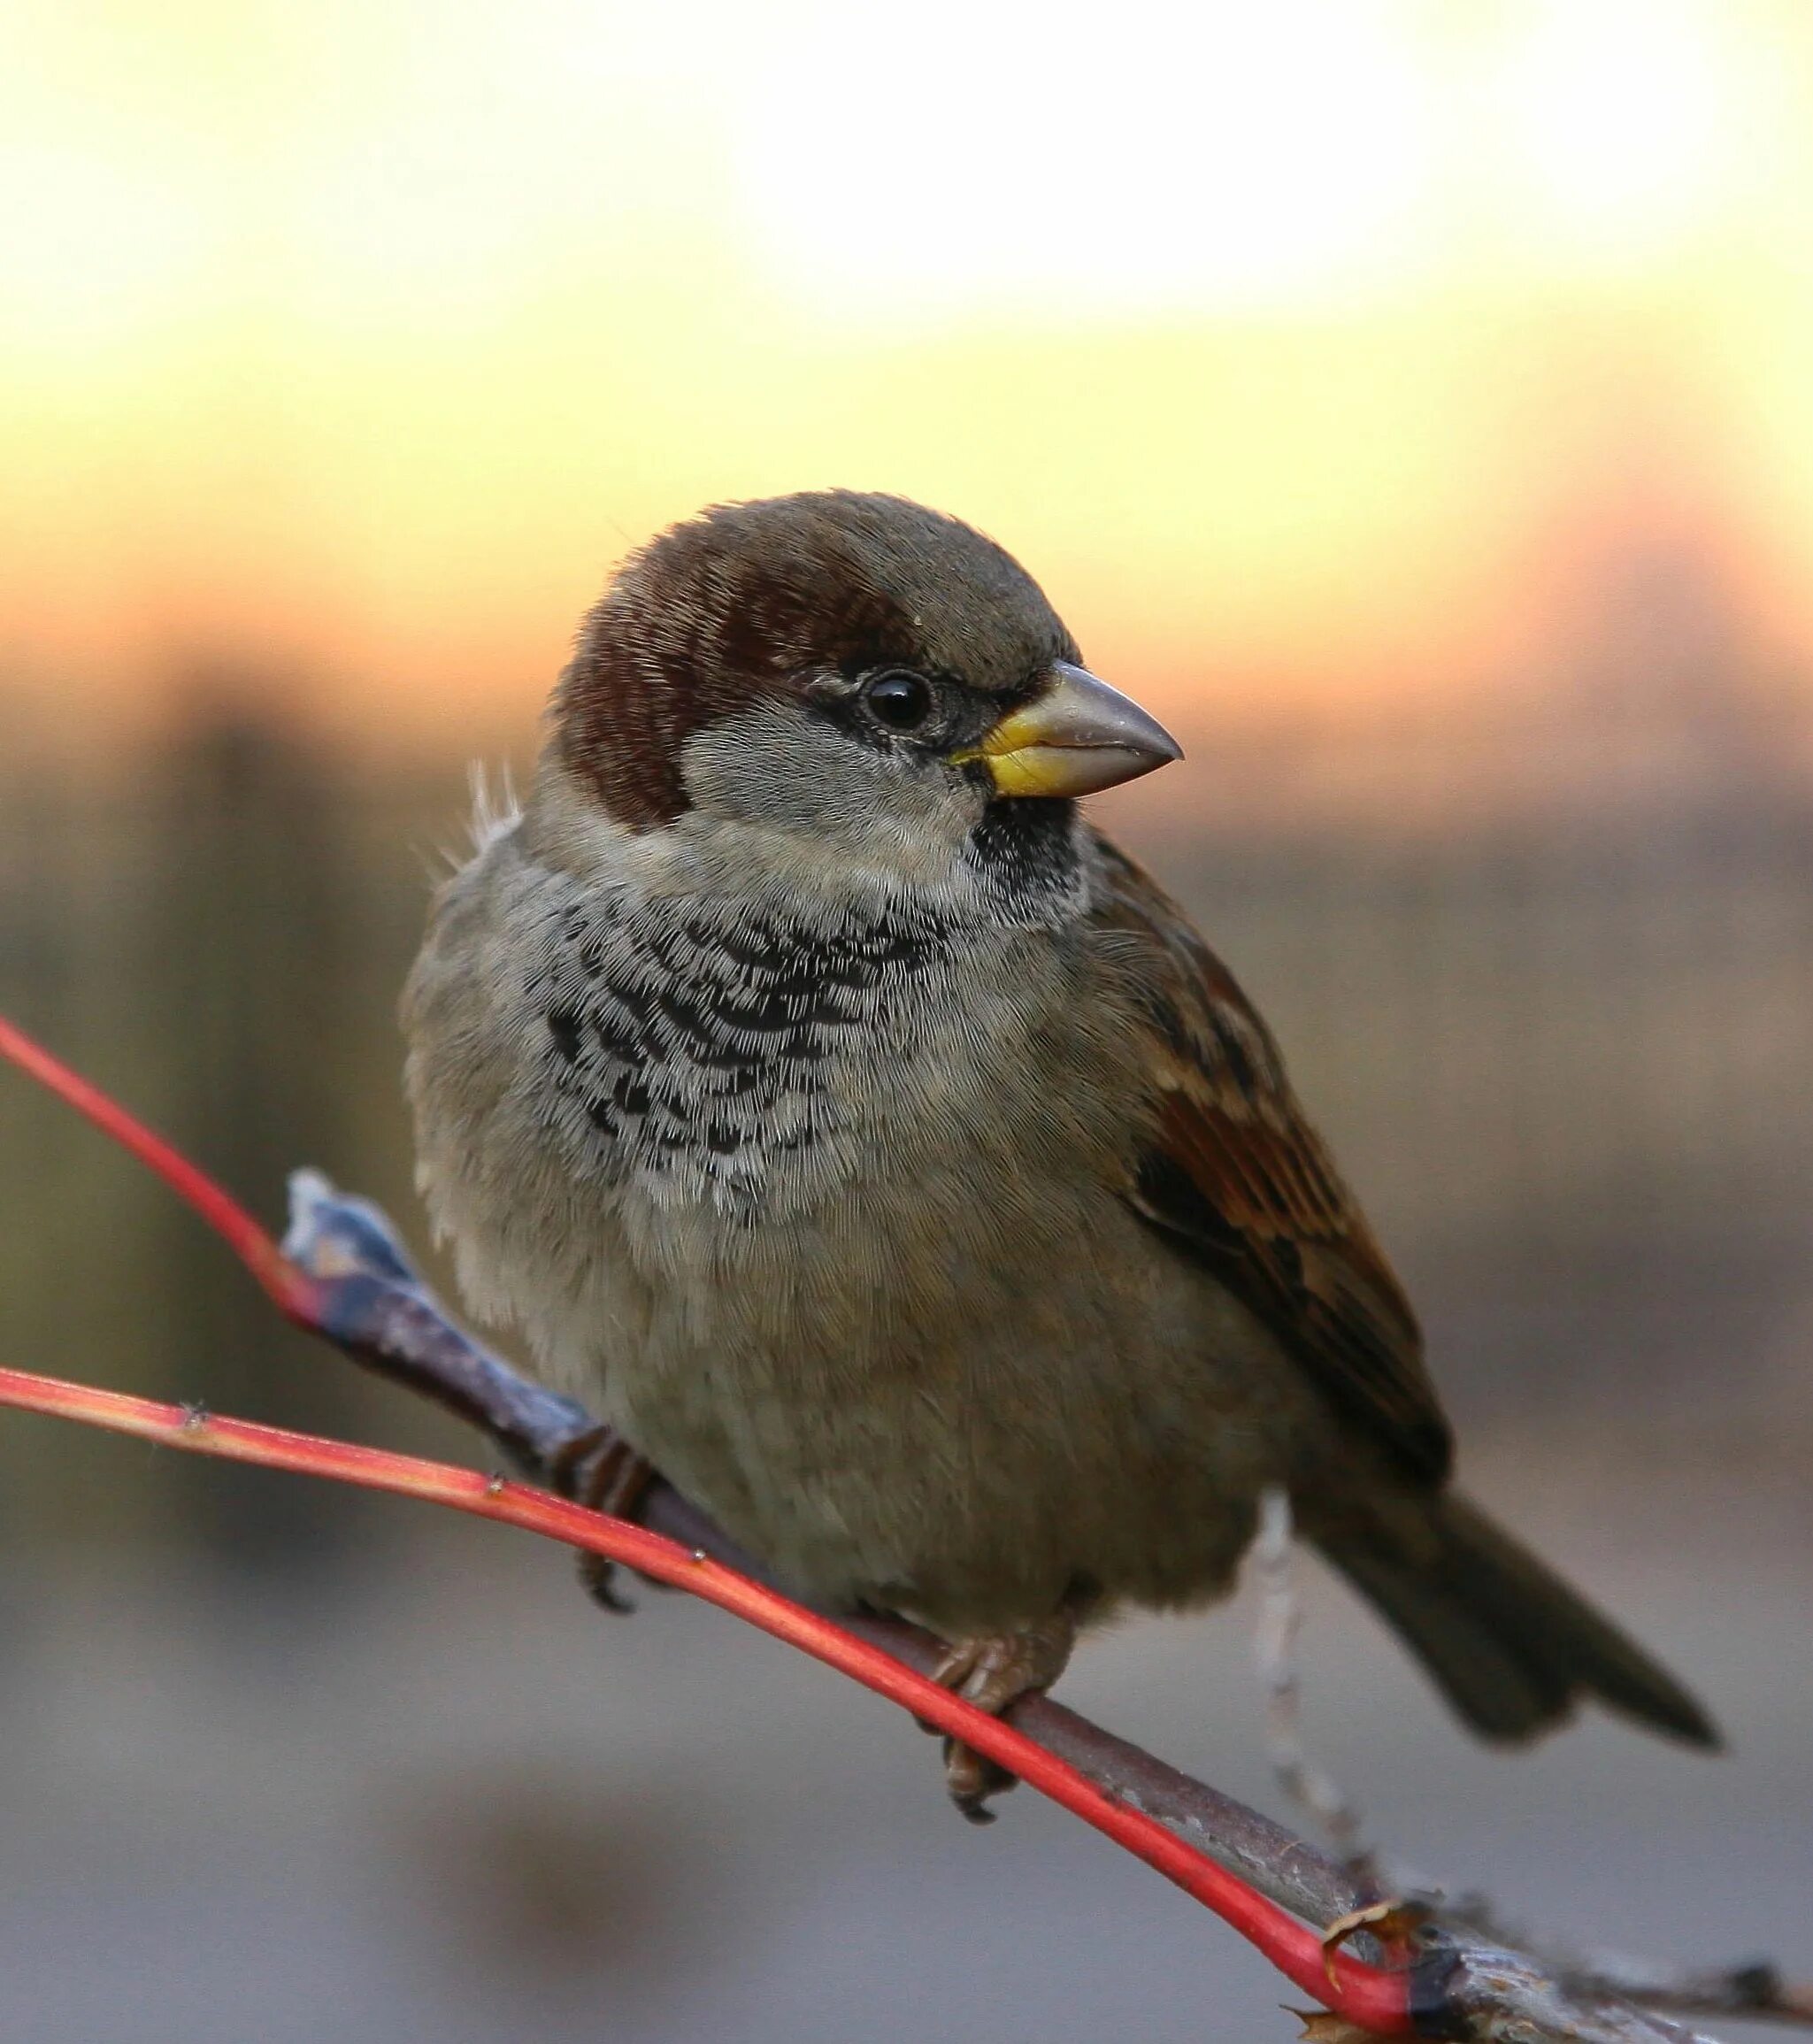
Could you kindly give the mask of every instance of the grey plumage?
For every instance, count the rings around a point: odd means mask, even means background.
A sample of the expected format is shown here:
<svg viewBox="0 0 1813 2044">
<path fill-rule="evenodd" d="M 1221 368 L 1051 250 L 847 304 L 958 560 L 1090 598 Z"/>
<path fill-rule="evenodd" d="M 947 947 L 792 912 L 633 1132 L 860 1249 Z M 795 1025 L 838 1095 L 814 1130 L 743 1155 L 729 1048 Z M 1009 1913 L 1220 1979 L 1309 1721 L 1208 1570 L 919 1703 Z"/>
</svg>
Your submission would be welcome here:
<svg viewBox="0 0 1813 2044">
<path fill-rule="evenodd" d="M 1291 1487 L 1300 1523 L 1400 1628 L 1467 1719 L 1490 1736 L 1526 1735 L 1589 1693 L 1687 1739 L 1709 1740 L 1710 1725 L 1669 1676 L 1446 1487 L 1449 1441 L 1407 1301 L 1295 1101 L 1264 1026 L 1172 905 L 1062 800 L 1003 799 L 986 750 L 991 732 L 1036 780 L 1040 692 L 1075 649 L 1031 582 L 967 529 L 905 507 L 903 596 L 887 588 L 890 500 L 831 498 L 752 506 L 656 544 L 595 615 L 567 678 L 531 802 L 442 892 L 404 1003 L 423 1188 L 475 1307 L 520 1326 L 543 1373 L 584 1396 L 745 1546 L 812 1600 L 907 1611 L 953 1638 L 1030 1633 L 1055 1614 L 1198 1604 L 1226 1590 L 1268 1482 Z M 902 736 L 864 710 L 872 676 L 905 672 L 926 698 L 924 726 Z M 965 605 L 987 600 L 986 676 L 962 672 Z M 863 506 L 849 558 L 839 554 L 840 505 Z"/>
</svg>

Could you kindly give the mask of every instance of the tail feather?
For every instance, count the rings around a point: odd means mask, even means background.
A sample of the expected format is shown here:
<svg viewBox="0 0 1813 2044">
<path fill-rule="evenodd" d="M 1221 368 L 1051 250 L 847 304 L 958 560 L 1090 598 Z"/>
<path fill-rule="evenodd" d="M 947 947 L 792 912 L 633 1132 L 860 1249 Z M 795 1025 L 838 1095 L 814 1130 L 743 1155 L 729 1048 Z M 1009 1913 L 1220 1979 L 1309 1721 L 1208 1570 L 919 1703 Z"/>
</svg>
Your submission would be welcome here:
<svg viewBox="0 0 1813 2044">
<path fill-rule="evenodd" d="M 1662 1733 L 1704 1748 L 1721 1745 L 1718 1730 L 1694 1698 L 1654 1660 L 1523 1547 L 1460 1496 L 1446 1494 L 1431 1501 L 1413 1538 L 1385 1526 L 1330 1541 L 1327 1557 L 1379 1608 L 1423 1662 L 1458 1713 L 1484 1738 L 1523 1740 L 1567 1718 L 1579 1697 L 1592 1696 Z"/>
</svg>

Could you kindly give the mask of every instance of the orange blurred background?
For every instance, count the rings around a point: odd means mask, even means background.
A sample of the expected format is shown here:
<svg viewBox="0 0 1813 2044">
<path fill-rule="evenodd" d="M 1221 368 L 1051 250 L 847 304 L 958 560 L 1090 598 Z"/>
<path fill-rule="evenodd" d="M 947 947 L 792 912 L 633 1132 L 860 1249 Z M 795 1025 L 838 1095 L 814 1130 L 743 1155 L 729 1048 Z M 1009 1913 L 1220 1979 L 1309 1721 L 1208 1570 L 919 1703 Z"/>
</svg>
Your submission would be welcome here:
<svg viewBox="0 0 1813 2044">
<path fill-rule="evenodd" d="M 836 482 L 917 495 L 993 530 L 1045 580 L 1096 662 L 1197 735 L 1284 701 L 1485 690 L 1541 662 L 1608 559 L 1663 546 L 1717 588 L 1770 663 L 1803 659 L 1813 634 L 1813 19 L 1796 3 L 1440 4 L 1333 0 L 1184 11 L 1141 0 L 1096 21 L 945 0 L 899 15 L 808 0 L 449 4 L 18 0 L 0 27 L 0 646 L 5 688 L 84 743 L 130 730 L 185 663 L 249 657 L 326 731 L 376 749 L 494 745 L 526 726 L 582 609 L 624 546 L 705 502 Z"/>
<path fill-rule="evenodd" d="M 524 765 L 573 626 L 624 549 L 707 502 L 834 483 L 914 495 L 990 529 L 1041 578 L 1097 667 L 1179 730 L 1189 757 L 1101 803 L 1250 987 L 1417 1302 L 1473 1488 L 1705 1694 L 1735 1751 L 1702 1763 L 1597 1717 L 1526 1756 L 1482 1753 L 1351 1596 L 1306 1567 L 1305 1686 L 1315 1753 L 1355 1792 L 1392 1859 L 1494 1894 L 1513 1920 L 1707 1965 L 1765 1948 L 1805 1972 L 1813 1484 L 1813 12 L 1798 0 L 1133 0 L 1095 10 L 949 0 L 886 8 L 810 0 L 12 0 L 0 11 L 0 1006 L 170 1133 L 275 1224 L 297 1164 L 379 1198 L 420 1247 L 393 1009 L 475 755 Z M 1183 1900 L 1020 1794 L 980 1837 L 949 1817 L 928 1745 L 861 1697 L 675 1597 L 607 1626 L 578 1601 L 563 1560 L 437 1516 L 0 1413 L 0 2038 L 46 2044 L 316 2044 L 322 2036 L 547 2044 L 908 2044 L 950 2031 L 1045 2043 L 1286 2037 L 1272 1978 Z M 0 1069 L 0 1361 L 473 1463 L 484 1444 L 287 1332 L 191 1218 L 62 1110 Z M 1208 1779 L 1275 1806 L 1243 1607 L 1092 1640 L 1064 1694 Z"/>
</svg>

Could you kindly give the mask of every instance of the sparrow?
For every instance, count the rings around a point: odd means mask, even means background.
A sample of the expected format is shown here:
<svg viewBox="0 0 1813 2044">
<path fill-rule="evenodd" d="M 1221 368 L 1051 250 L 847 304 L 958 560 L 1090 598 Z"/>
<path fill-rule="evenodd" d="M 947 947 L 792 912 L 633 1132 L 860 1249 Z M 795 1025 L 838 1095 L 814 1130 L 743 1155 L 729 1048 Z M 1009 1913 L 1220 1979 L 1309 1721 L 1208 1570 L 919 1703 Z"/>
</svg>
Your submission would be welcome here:
<svg viewBox="0 0 1813 2044">
<path fill-rule="evenodd" d="M 586 621 L 553 695 L 534 789 L 440 892 L 403 1003 L 420 1187 L 474 1311 L 519 1329 L 545 1381 L 585 1401 L 784 1585 L 820 1609 L 909 1616 L 949 1643 L 940 1679 L 992 1711 L 1057 1679 L 1079 1630 L 1130 1607 L 1188 1610 L 1230 1590 L 1268 1486 L 1286 1488 L 1298 1528 L 1386 1618 L 1476 1733 L 1518 1741 L 1556 1725 L 1587 1697 L 1692 1745 L 1717 1743 L 1709 1717 L 1671 1676 L 1450 1484 L 1453 1443 L 1405 1292 L 1294 1093 L 1273 1038 L 1233 979 L 1160 887 L 1079 812 L 1078 798 L 1177 760 L 1179 747 L 1144 710 L 1095 676 L 1037 584 L 1003 549 L 962 522 L 893 496 L 829 491 L 717 507 L 666 531 L 626 561 Z M 947 1748 L 948 1787 L 968 1815 L 1004 1781 L 970 1749 Z"/>
</svg>

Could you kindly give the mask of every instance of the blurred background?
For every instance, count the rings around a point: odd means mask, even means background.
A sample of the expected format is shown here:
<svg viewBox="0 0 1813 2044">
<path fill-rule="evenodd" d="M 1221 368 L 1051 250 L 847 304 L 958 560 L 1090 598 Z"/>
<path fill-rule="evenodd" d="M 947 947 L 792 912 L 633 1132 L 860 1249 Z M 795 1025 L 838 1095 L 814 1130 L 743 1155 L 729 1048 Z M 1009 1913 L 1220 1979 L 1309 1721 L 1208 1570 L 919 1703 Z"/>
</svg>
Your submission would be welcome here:
<svg viewBox="0 0 1813 2044">
<path fill-rule="evenodd" d="M 1571 1936 L 1712 1960 L 1771 1945 L 1808 1970 L 1813 1548 L 1813 19 L 1794 0 L 1300 0 L 1082 11 L 928 0 L 907 12 L 794 0 L 451 0 L 430 12 L 385 0 L 15 0 L 0 19 L 0 1003 L 278 1218 L 286 1170 L 309 1161 L 385 1201 L 418 1241 L 392 1009 L 474 757 L 526 768 L 572 626 L 625 548 L 705 502 L 836 483 L 917 496 L 990 529 L 1041 579 L 1098 668 L 1180 732 L 1189 760 L 1100 807 L 1185 901 L 1258 1000 L 1422 1307 L 1476 1487 L 1676 1663 L 1728 1725 L 1735 1752 L 1709 1764 L 1599 1722 L 1514 1758 L 1469 1745 L 1372 1621 L 1307 1569 L 1311 1732 L 1394 1850 Z M 614 1625 L 588 1613 L 557 1555 L 432 1514 L 8 1416 L 0 1418 L 0 2037 L 44 2044 L 283 2044 L 289 2039 L 903 2040 L 1287 2037 L 1277 1980 L 1164 1885 L 1023 1794 L 981 1835 L 943 1809 L 932 1748 L 877 1703 L 677 1599 Z M 7 1363 L 478 1461 L 473 1441 L 284 1332 L 197 1225 L 71 1117 L 0 1072 L 0 1355 Z M 1244 1606 L 1198 1621 L 1132 1625 L 1084 1651 L 1065 1694 L 1211 1779 L 1269 1802 Z"/>
</svg>

